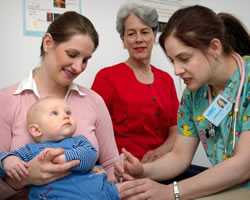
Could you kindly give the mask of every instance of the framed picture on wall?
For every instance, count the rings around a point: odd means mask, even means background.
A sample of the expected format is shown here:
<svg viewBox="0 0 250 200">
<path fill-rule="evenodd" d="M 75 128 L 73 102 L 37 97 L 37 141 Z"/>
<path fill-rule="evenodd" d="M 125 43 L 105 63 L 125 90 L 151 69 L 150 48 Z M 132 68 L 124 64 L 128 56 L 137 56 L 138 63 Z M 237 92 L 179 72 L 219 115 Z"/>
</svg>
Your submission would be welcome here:
<svg viewBox="0 0 250 200">
<path fill-rule="evenodd" d="M 55 19 L 61 14 L 67 11 L 75 11 L 79 13 L 81 13 L 81 0 L 23 0 L 23 25 L 24 35 L 35 36 L 42 36 L 45 32 L 50 23 Z"/>
</svg>

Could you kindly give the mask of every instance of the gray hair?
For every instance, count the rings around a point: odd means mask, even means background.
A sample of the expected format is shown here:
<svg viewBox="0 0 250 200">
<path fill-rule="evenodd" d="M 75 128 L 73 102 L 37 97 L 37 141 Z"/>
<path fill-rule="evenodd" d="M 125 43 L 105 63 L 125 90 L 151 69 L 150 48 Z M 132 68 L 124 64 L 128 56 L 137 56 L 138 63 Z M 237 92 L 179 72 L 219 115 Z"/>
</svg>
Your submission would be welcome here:
<svg viewBox="0 0 250 200">
<path fill-rule="evenodd" d="M 120 8 L 117 14 L 116 23 L 116 29 L 120 35 L 121 38 L 123 38 L 125 29 L 124 25 L 125 21 L 129 15 L 133 14 L 134 15 L 141 19 L 147 26 L 151 27 L 154 33 L 155 34 L 156 34 L 158 27 L 158 14 L 156 10 L 156 9 L 144 5 L 140 5 L 135 3 L 129 3 L 127 4 L 126 4 L 121 7 Z"/>
</svg>

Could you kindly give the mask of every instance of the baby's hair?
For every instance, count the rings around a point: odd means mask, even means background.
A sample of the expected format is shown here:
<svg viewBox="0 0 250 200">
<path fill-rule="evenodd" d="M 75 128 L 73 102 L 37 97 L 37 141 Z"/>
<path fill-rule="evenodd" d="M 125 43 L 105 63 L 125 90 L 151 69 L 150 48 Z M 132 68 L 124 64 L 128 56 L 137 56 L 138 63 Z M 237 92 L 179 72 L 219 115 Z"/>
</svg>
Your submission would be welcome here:
<svg viewBox="0 0 250 200">
<path fill-rule="evenodd" d="M 27 125 L 33 122 L 34 122 L 36 114 L 40 114 L 38 113 L 37 113 L 40 107 L 41 103 L 43 103 L 48 100 L 55 99 L 59 99 L 57 98 L 52 96 L 48 96 L 48 97 L 41 98 L 33 104 L 31 106 L 28 110 L 27 115 Z"/>
</svg>

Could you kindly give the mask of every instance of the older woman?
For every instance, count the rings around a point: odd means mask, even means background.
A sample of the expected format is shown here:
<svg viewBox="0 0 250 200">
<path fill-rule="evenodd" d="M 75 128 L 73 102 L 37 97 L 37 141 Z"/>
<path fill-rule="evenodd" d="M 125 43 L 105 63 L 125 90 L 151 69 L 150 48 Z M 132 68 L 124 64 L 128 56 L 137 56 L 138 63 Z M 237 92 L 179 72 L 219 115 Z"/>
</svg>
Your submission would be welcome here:
<svg viewBox="0 0 250 200">
<path fill-rule="evenodd" d="M 169 74 L 158 69 L 150 63 L 151 54 L 155 39 L 158 26 L 158 15 L 155 9 L 143 5 L 133 4 L 126 4 L 119 9 L 117 17 L 116 27 L 124 46 L 127 50 L 129 55 L 127 60 L 109 67 L 100 70 L 96 76 L 92 88 L 102 96 L 110 112 L 113 124 L 116 140 L 119 150 L 125 148 L 131 152 L 138 158 L 144 162 L 148 162 L 156 159 L 171 150 L 175 139 L 178 102 L 173 81 Z"/>
</svg>

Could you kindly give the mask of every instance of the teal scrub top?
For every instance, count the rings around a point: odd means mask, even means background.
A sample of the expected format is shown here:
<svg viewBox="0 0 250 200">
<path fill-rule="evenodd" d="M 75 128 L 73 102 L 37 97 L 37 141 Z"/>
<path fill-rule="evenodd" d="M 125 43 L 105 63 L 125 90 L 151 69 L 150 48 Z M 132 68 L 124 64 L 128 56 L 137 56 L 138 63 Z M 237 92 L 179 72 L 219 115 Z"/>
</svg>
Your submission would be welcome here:
<svg viewBox="0 0 250 200">
<path fill-rule="evenodd" d="M 211 163 L 215 165 L 221 162 L 229 157 L 233 154 L 233 122 L 232 118 L 233 112 L 233 107 L 232 109 L 221 122 L 218 126 L 214 128 L 216 135 L 208 137 L 207 131 L 211 129 L 211 123 L 204 117 L 203 112 L 207 109 L 209 105 L 208 96 L 208 85 L 204 85 L 196 91 L 191 91 L 185 88 L 182 98 L 178 113 L 178 125 L 179 133 L 187 137 L 195 137 L 199 139 L 203 145 L 207 156 Z M 250 130 L 250 57 L 248 56 L 243 57 L 245 64 L 246 74 L 243 89 L 240 100 L 240 104 L 238 117 L 236 123 L 236 144 L 239 139 L 241 133 Z M 237 93 L 239 88 L 240 82 L 240 77 L 239 66 L 237 69 L 227 82 L 224 91 L 220 94 L 222 95 L 233 104 L 235 103 Z M 250 181 L 244 185 L 250 189 Z"/>
</svg>

